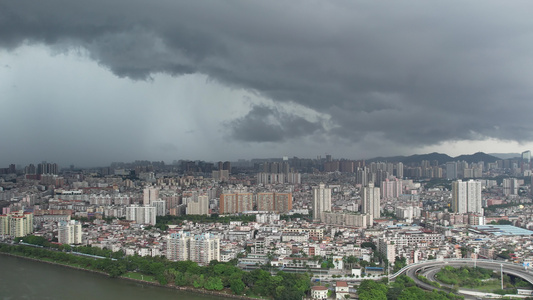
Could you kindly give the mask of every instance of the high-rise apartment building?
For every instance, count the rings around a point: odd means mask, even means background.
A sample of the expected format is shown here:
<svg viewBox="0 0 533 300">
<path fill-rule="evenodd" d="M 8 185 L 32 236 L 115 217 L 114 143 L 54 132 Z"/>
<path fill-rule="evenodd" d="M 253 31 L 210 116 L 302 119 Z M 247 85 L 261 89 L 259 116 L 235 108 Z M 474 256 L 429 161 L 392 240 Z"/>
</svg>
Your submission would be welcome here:
<svg viewBox="0 0 533 300">
<path fill-rule="evenodd" d="M 253 211 L 253 193 L 227 192 L 229 193 L 222 193 L 220 196 L 219 210 L 220 214 L 229 214 L 238 213 L 246 211 Z"/>
<path fill-rule="evenodd" d="M 55 163 L 48 163 L 45 161 L 41 162 L 43 163 L 38 164 L 37 169 L 37 173 L 40 174 L 59 174 L 59 169 L 57 164 Z"/>
<path fill-rule="evenodd" d="M 301 184 L 301 177 L 300 173 L 295 173 L 290 172 L 286 173 L 257 173 L 256 178 L 258 185 L 259 183 L 264 185 L 284 183 L 295 184 Z"/>
<path fill-rule="evenodd" d="M 331 212 L 331 189 L 326 187 L 324 183 L 320 183 L 318 187 L 313 187 L 313 221 L 319 221 L 324 222 L 325 220 L 324 212 Z"/>
<path fill-rule="evenodd" d="M 482 213 L 482 205 L 481 186 L 481 182 L 477 181 L 471 180 L 467 182 L 460 180 L 452 182 L 452 210 L 457 213 Z"/>
<path fill-rule="evenodd" d="M 339 171 L 345 173 L 354 173 L 355 169 L 355 162 L 351 160 L 341 160 L 339 163 Z"/>
<path fill-rule="evenodd" d="M 291 172 L 291 168 L 288 162 L 289 161 L 283 161 L 281 162 L 263 162 L 263 163 L 260 169 L 261 169 L 263 173 L 281 173 L 286 174 L 290 172 Z"/>
<path fill-rule="evenodd" d="M 167 244 L 166 259 L 173 261 L 183 261 L 190 260 L 189 250 L 190 248 L 190 232 L 181 232 L 179 233 L 172 233 L 167 236 Z"/>
<path fill-rule="evenodd" d="M 285 193 L 269 192 L 264 193 L 258 193 L 256 197 L 257 201 L 257 210 L 261 211 L 265 211 L 281 213 L 285 213 L 289 212 L 292 208 L 292 193 Z"/>
<path fill-rule="evenodd" d="M 396 177 L 400 179 L 403 179 L 404 175 L 404 167 L 402 162 L 400 162 L 396 165 L 395 169 L 396 173 L 395 174 Z"/>
<path fill-rule="evenodd" d="M 159 199 L 159 188 L 153 187 L 145 187 L 143 191 L 143 203 L 144 205 L 148 205 L 152 204 L 152 201 L 155 201 Z"/>
<path fill-rule="evenodd" d="M 230 174 L 231 172 L 231 162 L 227 161 L 224 162 L 220 161 L 218 163 L 218 169 L 219 171 L 223 170 L 227 170 Z"/>
<path fill-rule="evenodd" d="M 181 232 L 177 233 L 173 233 L 167 236 L 167 248 L 166 255 L 167 259 L 174 261 L 179 261 L 190 260 L 196 262 L 201 265 L 208 265 L 213 260 L 220 261 L 220 241 L 219 237 L 209 233 L 207 233 L 192 235 L 188 232 Z"/>
<path fill-rule="evenodd" d="M 361 184 L 359 185 L 365 186 L 367 185 L 369 181 L 369 177 L 371 177 L 371 171 L 366 168 L 367 167 L 363 167 L 361 168 L 357 168 L 356 175 L 356 184 Z"/>
<path fill-rule="evenodd" d="M 377 247 L 377 251 L 379 251 L 390 263 L 394 263 L 396 256 L 396 247 L 394 242 L 389 241 L 385 238 L 379 238 L 378 240 Z"/>
<path fill-rule="evenodd" d="M 447 162 L 446 165 L 446 178 L 450 180 L 451 179 L 457 179 L 458 177 L 458 167 L 457 162 Z"/>
<path fill-rule="evenodd" d="M 13 237 L 22 237 L 27 235 L 33 233 L 33 213 L 20 211 L 16 211 L 4 215 L 0 215 L 0 235 L 7 235 Z"/>
<path fill-rule="evenodd" d="M 34 164 L 29 164 L 29 165 L 25 167 L 24 172 L 24 173 L 28 175 L 32 175 L 37 174 L 37 169 Z"/>
<path fill-rule="evenodd" d="M 527 151 L 522 152 L 521 156 L 524 161 L 528 163 L 531 161 L 531 151 L 527 150 Z"/>
<path fill-rule="evenodd" d="M 220 261 L 220 239 L 216 236 L 207 232 L 202 234 L 197 234 L 192 237 L 190 245 L 190 260 L 196 262 L 201 265 L 207 265 L 213 260 Z"/>
<path fill-rule="evenodd" d="M 292 211 L 292 193 L 275 193 L 274 197 L 275 203 L 274 209 L 273 211 L 281 213 L 288 213 L 291 209 Z"/>
<path fill-rule="evenodd" d="M 166 202 L 166 207 L 169 209 L 173 208 L 181 204 L 182 200 L 182 195 L 178 194 L 175 192 L 168 192 L 160 195 L 162 200 Z"/>
<path fill-rule="evenodd" d="M 401 179 L 394 178 L 390 180 L 388 179 L 384 179 L 386 180 L 382 182 L 380 189 L 381 187 L 381 195 L 383 199 L 394 199 L 399 197 L 402 193 L 403 187 L 403 183 Z"/>
<path fill-rule="evenodd" d="M 452 183 L 452 210 L 457 213 L 466 213 L 467 211 L 467 183 L 460 180 L 457 180 Z"/>
<path fill-rule="evenodd" d="M 58 225 L 58 242 L 62 244 L 82 244 L 82 226 L 80 222 L 73 220 L 69 221 L 71 222 L 60 221 Z"/>
<path fill-rule="evenodd" d="M 134 221 L 139 224 L 143 224 L 156 225 L 156 207 L 152 206 L 140 206 L 135 204 L 130 206 L 126 207 L 126 220 Z"/>
<path fill-rule="evenodd" d="M 504 178 L 502 184 L 503 190 L 503 194 L 506 196 L 513 195 L 517 195 L 518 193 L 518 186 L 519 188 L 518 180 L 515 178 Z"/>
<path fill-rule="evenodd" d="M 287 182 L 285 181 L 286 174 L 282 173 L 257 173 L 256 176 L 256 180 L 258 184 L 268 185 L 273 184 L 278 184 Z"/>
<path fill-rule="evenodd" d="M 160 200 L 156 200 L 152 201 L 150 206 L 152 206 L 156 208 L 156 216 L 164 216 L 167 214 L 166 205 L 166 201 L 159 199 Z"/>
<path fill-rule="evenodd" d="M 196 197 L 191 197 L 189 201 L 187 202 L 186 213 L 188 215 L 209 215 L 209 199 L 207 195 L 200 195 Z"/>
<path fill-rule="evenodd" d="M 430 177 L 435 178 L 442 178 L 443 176 L 443 169 L 438 166 L 433 166 L 432 169 L 432 176 Z"/>
<path fill-rule="evenodd" d="M 371 214 L 374 219 L 380 218 L 380 188 L 374 187 L 374 183 L 370 182 L 367 187 L 363 187 L 361 196 L 362 202 L 362 213 Z"/>
<path fill-rule="evenodd" d="M 229 178 L 229 170 L 221 170 L 217 171 L 213 170 L 212 173 L 212 178 L 217 181 L 227 181 Z"/>
<path fill-rule="evenodd" d="M 274 198 L 274 193 L 272 192 L 267 192 L 263 193 L 257 193 L 256 197 L 257 201 L 257 210 L 260 211 L 274 211 L 274 205 L 275 207 Z"/>
<path fill-rule="evenodd" d="M 226 160 L 223 164 L 223 170 L 228 170 L 231 175 L 231 162 L 227 161 Z"/>
</svg>

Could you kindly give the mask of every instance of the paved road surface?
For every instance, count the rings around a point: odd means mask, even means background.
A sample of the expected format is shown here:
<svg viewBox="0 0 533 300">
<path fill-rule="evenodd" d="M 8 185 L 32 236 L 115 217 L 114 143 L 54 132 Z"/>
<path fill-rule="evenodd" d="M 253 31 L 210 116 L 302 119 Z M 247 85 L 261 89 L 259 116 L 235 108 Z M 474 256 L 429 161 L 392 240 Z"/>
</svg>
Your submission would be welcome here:
<svg viewBox="0 0 533 300">
<path fill-rule="evenodd" d="M 418 279 L 417 274 L 418 271 L 427 276 L 430 281 L 435 281 L 435 275 L 439 269 L 447 265 L 456 266 L 476 266 L 497 271 L 499 271 L 502 267 L 504 273 L 520 277 L 533 284 L 533 273 L 530 271 L 525 269 L 519 265 L 494 261 L 478 260 L 477 261 L 471 260 L 455 260 L 437 261 L 433 260 L 407 266 L 403 272 L 401 272 L 412 278 L 418 286 L 424 289 L 430 290 L 437 289 L 433 286 L 423 282 Z M 499 295 L 490 293 L 485 293 L 461 289 L 459 292 L 464 295 L 466 299 L 477 299 L 481 298 L 488 299 L 494 297 L 500 297 Z M 515 297 L 521 297 L 517 295 L 512 295 Z"/>
</svg>

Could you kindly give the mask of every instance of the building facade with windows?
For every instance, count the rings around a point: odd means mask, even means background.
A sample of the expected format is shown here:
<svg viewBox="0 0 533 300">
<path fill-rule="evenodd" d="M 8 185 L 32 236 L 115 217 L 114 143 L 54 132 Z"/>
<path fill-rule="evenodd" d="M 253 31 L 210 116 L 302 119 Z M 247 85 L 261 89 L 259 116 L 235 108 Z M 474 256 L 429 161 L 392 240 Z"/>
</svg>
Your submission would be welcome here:
<svg viewBox="0 0 533 300">
<path fill-rule="evenodd" d="M 73 220 L 69 221 L 71 222 L 60 221 L 58 225 L 58 242 L 62 244 L 82 244 L 82 226 L 80 222 Z"/>
<path fill-rule="evenodd" d="M 321 183 L 318 187 L 313 187 L 313 220 L 318 221 L 325 222 L 325 212 L 331 212 L 331 189 L 327 188 L 325 184 Z"/>
<path fill-rule="evenodd" d="M 173 233 L 167 236 L 167 248 L 166 255 L 167 259 L 174 261 L 181 261 L 190 260 L 196 262 L 201 265 L 208 265 L 213 260 L 220 261 L 220 238 L 212 233 L 192 234 L 189 232 L 179 232 L 177 233 Z"/>
</svg>

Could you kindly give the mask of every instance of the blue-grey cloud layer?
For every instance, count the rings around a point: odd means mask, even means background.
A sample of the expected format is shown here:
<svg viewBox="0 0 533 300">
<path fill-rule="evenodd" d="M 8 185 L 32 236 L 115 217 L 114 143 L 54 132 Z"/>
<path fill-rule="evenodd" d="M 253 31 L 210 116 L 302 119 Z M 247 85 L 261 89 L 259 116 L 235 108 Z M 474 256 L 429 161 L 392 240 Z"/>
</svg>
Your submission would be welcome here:
<svg viewBox="0 0 533 300">
<path fill-rule="evenodd" d="M 368 136 L 377 135 L 399 145 L 430 145 L 445 141 L 492 138 L 522 141 L 533 141 L 533 126 L 530 117 L 533 107 L 533 58 L 533 19 L 530 14 L 533 4 L 527 1 L 515 1 L 505 4 L 495 1 L 444 1 L 438 2 L 416 1 L 389 2 L 363 1 L 128 1 L 0 1 L 0 48 L 13 49 L 25 43 L 43 43 L 57 49 L 85 48 L 92 59 L 120 76 L 144 81 L 157 72 L 175 75 L 202 73 L 223 84 L 253 91 L 284 105 L 298 104 L 322 115 L 323 119 L 313 121 L 298 113 L 285 111 L 280 107 L 254 104 L 246 116 L 236 116 L 230 124 L 229 137 L 246 142 L 281 142 L 291 139 L 315 135 L 332 136 L 355 143 Z"/>
</svg>

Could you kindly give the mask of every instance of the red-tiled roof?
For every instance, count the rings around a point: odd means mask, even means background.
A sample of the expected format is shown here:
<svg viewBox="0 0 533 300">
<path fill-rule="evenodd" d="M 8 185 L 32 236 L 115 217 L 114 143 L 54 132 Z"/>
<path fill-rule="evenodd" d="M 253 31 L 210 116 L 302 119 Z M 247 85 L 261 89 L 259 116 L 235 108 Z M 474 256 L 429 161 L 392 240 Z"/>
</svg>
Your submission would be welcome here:
<svg viewBox="0 0 533 300">
<path fill-rule="evenodd" d="M 337 281 L 336 284 L 337 287 L 348 287 L 347 282 L 343 281 Z"/>
</svg>

